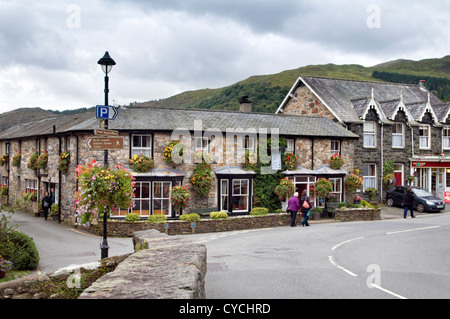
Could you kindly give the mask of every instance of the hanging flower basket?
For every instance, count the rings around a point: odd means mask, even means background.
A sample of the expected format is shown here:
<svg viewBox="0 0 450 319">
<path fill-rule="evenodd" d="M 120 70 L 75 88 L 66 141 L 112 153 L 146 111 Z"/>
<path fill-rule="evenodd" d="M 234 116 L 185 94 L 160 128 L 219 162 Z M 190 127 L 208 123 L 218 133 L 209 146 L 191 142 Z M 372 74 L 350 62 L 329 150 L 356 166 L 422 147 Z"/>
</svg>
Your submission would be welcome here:
<svg viewBox="0 0 450 319">
<path fill-rule="evenodd" d="M 258 168 L 258 163 L 257 165 L 258 158 L 256 153 L 248 151 L 246 151 L 244 157 L 244 161 L 243 166 L 244 170 L 251 170 L 256 172 Z"/>
<path fill-rule="evenodd" d="M 39 156 L 37 160 L 37 167 L 39 167 L 41 169 L 45 169 L 47 167 L 48 161 L 48 151 L 44 151 L 44 153 Z"/>
<path fill-rule="evenodd" d="M 184 209 L 187 205 L 191 198 L 191 194 L 189 190 L 184 186 L 176 186 L 172 188 L 170 199 L 175 209 L 175 210 Z"/>
<path fill-rule="evenodd" d="M 142 154 L 138 155 L 134 154 L 130 161 L 131 168 L 137 172 L 141 173 L 148 172 L 149 170 L 154 168 L 154 160 Z"/>
<path fill-rule="evenodd" d="M 363 178 L 359 175 L 359 171 L 358 169 L 354 169 L 352 173 L 348 176 L 345 182 L 347 189 L 354 192 L 354 191 L 361 190 L 363 187 Z"/>
<path fill-rule="evenodd" d="M 298 158 L 295 154 L 291 153 L 285 153 L 283 157 L 283 160 L 288 170 L 293 170 L 297 169 L 298 165 Z"/>
<path fill-rule="evenodd" d="M 281 179 L 280 183 L 275 189 L 275 194 L 279 197 L 280 201 L 284 201 L 289 198 L 293 195 L 295 191 L 295 187 L 293 183 L 287 178 L 283 178 L 285 179 Z"/>
<path fill-rule="evenodd" d="M 201 198 L 208 196 L 212 186 L 213 178 L 211 168 L 209 164 L 205 162 L 196 165 L 193 176 L 189 179 L 197 196 Z"/>
<path fill-rule="evenodd" d="M 60 154 L 60 160 L 59 165 L 58 167 L 60 171 L 64 173 L 68 171 L 70 160 L 70 151 L 67 151 Z"/>
<path fill-rule="evenodd" d="M 163 154 L 163 158 L 165 159 L 167 163 L 172 165 L 174 164 L 178 164 L 182 163 L 183 151 L 186 146 L 181 140 L 171 140 L 168 144 L 164 150 Z"/>
<path fill-rule="evenodd" d="M 341 168 L 343 166 L 344 162 L 340 155 L 338 154 L 334 154 L 331 158 L 331 162 L 330 166 L 332 169 L 337 170 Z"/>
<path fill-rule="evenodd" d="M 28 164 L 28 168 L 32 170 L 38 169 L 37 162 L 39 155 L 38 151 L 36 151 L 29 159 Z"/>
<path fill-rule="evenodd" d="M 21 161 L 21 152 L 19 151 L 18 153 L 14 155 L 13 160 L 13 166 L 18 167 L 20 167 Z"/>
<path fill-rule="evenodd" d="M 4 155 L 0 157 L 0 166 L 3 166 L 8 162 L 9 158 L 9 154 L 4 154 Z"/>
<path fill-rule="evenodd" d="M 317 197 L 320 198 L 327 198 L 332 191 L 333 191 L 333 184 L 328 179 L 324 178 L 320 178 L 319 180 L 314 183 L 314 191 Z"/>
</svg>

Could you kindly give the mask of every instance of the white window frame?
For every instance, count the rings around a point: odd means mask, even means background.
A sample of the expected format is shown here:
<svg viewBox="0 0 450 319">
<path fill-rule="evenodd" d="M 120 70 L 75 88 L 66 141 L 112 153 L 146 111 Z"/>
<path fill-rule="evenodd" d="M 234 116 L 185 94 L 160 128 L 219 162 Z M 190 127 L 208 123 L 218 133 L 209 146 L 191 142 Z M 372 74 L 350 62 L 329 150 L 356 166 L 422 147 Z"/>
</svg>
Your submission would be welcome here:
<svg viewBox="0 0 450 319">
<path fill-rule="evenodd" d="M 131 156 L 143 154 L 144 156 L 151 157 L 152 155 L 152 148 L 153 142 L 152 135 L 150 134 L 132 134 L 131 139 L 130 146 L 131 144 Z M 142 146 L 142 137 L 147 137 L 149 140 L 149 146 Z M 139 142 L 140 146 L 136 146 L 134 145 L 135 137 L 139 137 Z"/>
<path fill-rule="evenodd" d="M 295 139 L 285 139 L 287 145 L 286 150 L 287 153 L 290 153 L 295 154 Z"/>
<path fill-rule="evenodd" d="M 343 201 L 342 200 L 342 178 L 329 178 L 329 180 L 333 185 L 333 191 L 330 193 L 336 195 L 339 202 Z"/>
<path fill-rule="evenodd" d="M 168 197 L 164 197 L 164 184 L 167 183 L 169 184 L 169 188 L 171 191 L 172 187 L 172 182 L 170 181 L 156 181 L 152 182 L 152 190 L 153 194 L 152 201 L 152 206 L 151 211 L 153 216 L 154 215 L 155 205 L 155 200 L 161 200 L 162 205 L 161 210 L 165 209 L 164 203 L 163 205 L 165 199 L 168 203 L 167 211 L 165 215 L 166 216 L 171 216 L 172 210 L 172 204 L 170 200 L 170 190 Z M 160 183 L 161 191 L 161 197 L 156 197 L 156 193 L 155 188 L 158 183 Z"/>
<path fill-rule="evenodd" d="M 366 189 L 370 188 L 374 188 L 377 189 L 377 165 L 372 163 L 364 163 L 363 166 L 363 181 L 364 179 L 363 186 L 363 193 Z M 368 174 L 366 175 L 365 176 L 364 168 L 367 164 L 368 168 Z M 373 175 L 368 175 L 369 174 L 371 170 L 371 167 L 373 167 Z M 369 181 L 373 181 L 372 183 L 368 183 Z"/>
<path fill-rule="evenodd" d="M 430 149 L 431 147 L 431 129 L 430 125 L 421 125 L 419 128 L 419 149 Z M 421 131 L 422 131 L 426 129 L 428 131 L 428 135 L 427 136 L 421 135 Z"/>
<path fill-rule="evenodd" d="M 228 201 L 229 183 L 229 179 L 221 179 L 220 182 L 221 187 L 220 202 L 220 210 L 223 211 L 228 212 L 229 205 Z M 225 209 L 223 206 L 224 200 L 226 204 L 227 202 L 227 206 Z M 224 186 L 225 183 L 225 188 Z"/>
<path fill-rule="evenodd" d="M 337 154 L 341 155 L 341 141 L 339 140 L 331 140 L 330 144 L 331 156 L 335 155 L 333 154 Z"/>
<path fill-rule="evenodd" d="M 250 191 L 249 193 L 250 187 L 250 180 L 248 179 L 232 179 L 232 192 L 231 196 L 233 197 L 236 196 L 241 197 L 245 197 L 246 199 L 246 208 L 248 209 L 242 210 L 234 210 L 233 207 L 233 203 L 231 203 L 232 212 L 235 213 L 244 212 L 248 212 L 249 210 L 249 205 Z M 242 182 L 247 182 L 247 194 L 242 193 Z M 234 191 L 234 187 L 236 182 L 239 182 L 239 194 L 235 194 Z"/>
<path fill-rule="evenodd" d="M 448 150 L 450 150 L 450 126 L 444 126 L 442 136 L 442 143 L 443 149 Z"/>
<path fill-rule="evenodd" d="M 364 148 L 375 148 L 377 143 L 376 134 L 376 122 L 373 121 L 363 122 L 363 144 Z M 369 139 L 367 138 L 371 137 L 372 143 L 368 143 Z"/>
<path fill-rule="evenodd" d="M 35 192 L 39 191 L 38 190 L 38 181 L 36 180 L 26 179 L 25 181 L 26 193 Z"/>
<path fill-rule="evenodd" d="M 195 137 L 195 151 L 202 151 L 205 153 L 210 153 L 210 139 L 207 137 Z"/>
<path fill-rule="evenodd" d="M 256 141 L 255 137 L 248 136 L 244 136 L 244 137 L 242 140 L 242 148 L 245 155 L 246 150 L 252 153 L 255 153 L 256 151 Z"/>
<path fill-rule="evenodd" d="M 394 123 L 392 129 L 392 148 L 404 148 L 405 146 L 405 131 L 404 124 L 402 123 Z M 400 145 L 396 145 L 395 141 L 401 141 L 401 143 Z M 397 128 L 401 127 L 401 133 L 398 133 Z M 395 130 L 395 134 L 394 132 Z"/>
<path fill-rule="evenodd" d="M 139 189 L 139 194 L 134 194 L 134 198 L 135 203 L 138 201 L 142 202 L 143 201 L 147 201 L 149 206 L 148 213 L 143 215 L 142 210 L 142 206 L 140 206 L 138 210 L 134 208 L 130 211 L 133 213 L 137 213 L 142 217 L 148 217 L 150 213 L 151 215 L 152 209 L 151 203 L 152 193 L 152 183 L 149 181 L 138 181 L 134 183 L 137 184 L 141 185 L 135 189 Z M 148 197 L 142 197 L 142 186 L 143 184 L 147 184 L 149 191 Z"/>
</svg>

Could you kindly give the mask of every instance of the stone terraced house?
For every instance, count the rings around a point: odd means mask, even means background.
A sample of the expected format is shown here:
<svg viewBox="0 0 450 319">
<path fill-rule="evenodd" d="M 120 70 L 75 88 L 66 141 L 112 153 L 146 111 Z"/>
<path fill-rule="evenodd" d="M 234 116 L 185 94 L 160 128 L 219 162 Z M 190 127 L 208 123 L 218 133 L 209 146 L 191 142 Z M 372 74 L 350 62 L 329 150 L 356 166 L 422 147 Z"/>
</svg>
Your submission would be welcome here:
<svg viewBox="0 0 450 319">
<path fill-rule="evenodd" d="M 249 101 L 243 101 L 240 112 L 151 108 L 135 107 L 119 108 L 117 119 L 109 121 L 109 129 L 118 131 L 124 139 L 124 149 L 109 151 L 109 165 L 114 166 L 121 164 L 128 168 L 130 158 L 135 154 L 143 154 L 154 159 L 155 167 L 146 173 L 132 173 L 136 180 L 135 202 L 137 206 L 132 210 L 144 219 L 153 214 L 163 214 L 170 218 L 178 218 L 169 200 L 170 191 L 173 186 L 181 184 L 192 189 L 191 178 L 195 164 L 188 160 L 175 166 L 167 163 L 163 157 L 164 149 L 172 139 L 183 138 L 192 154 L 198 151 L 208 152 L 215 158 L 212 167 L 214 177 L 213 186 L 208 196 L 201 198 L 194 196 L 185 212 L 193 212 L 199 209 L 226 211 L 230 214 L 249 214 L 255 201 L 253 186 L 255 172 L 242 169 L 242 153 L 247 151 L 256 152 L 258 141 L 277 133 L 287 141 L 287 151 L 296 153 L 301 164 L 297 170 L 283 172 L 295 183 L 298 192 L 307 189 L 309 193 L 312 185 L 319 177 L 326 177 L 333 181 L 335 194 L 341 202 L 345 200 L 344 179 L 348 171 L 354 167 L 354 142 L 358 136 L 326 117 L 252 113 Z M 16 125 L 0 133 L 0 156 L 8 154 L 9 158 L 0 170 L 2 184 L 9 187 L 7 201 L 12 203 L 24 192 L 37 192 L 39 202 L 45 192 L 52 188 L 56 189 L 56 200 L 59 205 L 59 220 L 74 224 L 74 194 L 78 187 L 74 171 L 79 164 L 84 164 L 95 159 L 102 163 L 104 159 L 104 151 L 90 151 L 85 142 L 94 135 L 94 129 L 100 128 L 100 121 L 93 111 L 79 114 L 55 117 Z M 40 154 L 48 152 L 48 166 L 43 169 L 31 169 L 27 167 L 28 160 L 36 151 Z M 343 157 L 345 164 L 341 170 L 332 170 L 329 166 L 331 156 L 337 152 Z M 60 154 L 70 151 L 70 162 L 66 173 L 58 169 Z M 111 218 L 124 218 L 127 211 L 114 210 Z M 13 166 L 13 157 L 21 152 L 21 159 L 18 166 Z M 315 199 L 318 206 L 322 203 L 319 199 Z M 32 208 L 37 212 L 37 202 Z"/>
<path fill-rule="evenodd" d="M 417 85 L 394 84 L 378 82 L 347 80 L 313 77 L 299 77 L 278 109 L 276 114 L 325 117 L 339 124 L 359 136 L 354 147 L 354 164 L 362 173 L 364 180 L 364 189 L 376 188 L 380 201 L 385 198 L 385 191 L 389 186 L 383 183 L 383 168 L 385 163 L 394 161 L 394 184 L 399 185 L 413 183 L 430 191 L 441 198 L 450 196 L 450 136 L 450 105 L 443 102 L 425 88 L 423 81 Z"/>
</svg>

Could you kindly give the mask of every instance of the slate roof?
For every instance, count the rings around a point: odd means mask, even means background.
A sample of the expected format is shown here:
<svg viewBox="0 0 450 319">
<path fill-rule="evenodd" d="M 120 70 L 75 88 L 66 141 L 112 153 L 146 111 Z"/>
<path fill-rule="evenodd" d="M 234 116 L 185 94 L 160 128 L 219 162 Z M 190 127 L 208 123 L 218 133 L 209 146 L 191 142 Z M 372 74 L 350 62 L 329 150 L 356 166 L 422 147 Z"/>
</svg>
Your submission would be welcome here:
<svg viewBox="0 0 450 319">
<path fill-rule="evenodd" d="M 361 122 L 361 118 L 373 97 L 385 117 L 385 120 L 389 119 L 398 108 L 399 105 L 402 101 L 411 116 L 413 117 L 412 121 L 420 121 L 427 108 L 431 106 L 432 109 L 439 108 L 439 111 L 434 112 L 437 118 L 435 120 L 439 122 L 445 122 L 448 114 L 449 104 L 446 104 L 426 89 L 418 85 L 398 84 L 379 82 L 349 80 L 314 77 L 299 77 L 289 93 L 281 104 L 277 112 L 278 114 L 286 106 L 295 90 L 302 84 L 306 85 L 339 120 L 344 123 L 348 123 Z"/>
<path fill-rule="evenodd" d="M 258 134 L 260 128 L 266 128 L 269 135 L 272 128 L 279 128 L 279 135 L 296 136 L 350 138 L 357 138 L 357 136 L 345 129 L 340 125 L 326 118 L 316 117 L 304 117 L 284 115 L 255 113 L 246 113 L 226 111 L 216 111 L 192 109 L 182 109 L 134 107 L 119 108 L 117 119 L 109 121 L 109 129 L 124 131 L 146 130 L 153 131 L 172 131 L 176 129 L 186 129 L 194 132 L 194 124 L 198 123 L 204 131 L 208 129 L 212 131 L 219 130 L 225 133 L 229 127 L 238 132 L 247 132 L 253 127 Z M 99 128 L 99 120 L 95 118 L 95 112 L 85 112 L 87 113 L 50 118 L 16 125 L 0 133 L 0 139 L 6 139 L 50 135 L 53 131 L 53 125 L 56 125 L 56 132 L 61 133 L 91 131 L 95 128 Z"/>
</svg>

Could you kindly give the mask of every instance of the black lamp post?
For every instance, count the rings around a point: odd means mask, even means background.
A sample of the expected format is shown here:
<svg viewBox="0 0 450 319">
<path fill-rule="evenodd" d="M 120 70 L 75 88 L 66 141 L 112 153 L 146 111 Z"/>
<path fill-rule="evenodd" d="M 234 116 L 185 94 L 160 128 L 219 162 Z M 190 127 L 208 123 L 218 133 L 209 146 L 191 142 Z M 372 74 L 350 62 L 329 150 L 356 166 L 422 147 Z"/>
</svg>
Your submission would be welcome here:
<svg viewBox="0 0 450 319">
<path fill-rule="evenodd" d="M 108 106 L 109 80 L 108 75 L 112 69 L 112 68 L 116 63 L 109 55 L 107 50 L 104 55 L 98 62 L 101 66 L 103 71 L 105 74 L 105 87 L 104 91 L 105 95 L 105 106 Z M 100 245 L 101 251 L 101 259 L 108 258 L 108 252 L 109 248 L 107 240 L 107 213 L 110 207 L 105 207 L 103 219 L 103 238 L 101 246 Z M 104 167 L 107 168 L 108 166 L 108 150 L 104 150 Z M 104 129 L 108 129 L 108 119 L 104 119 Z"/>
</svg>

